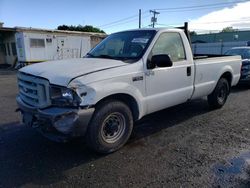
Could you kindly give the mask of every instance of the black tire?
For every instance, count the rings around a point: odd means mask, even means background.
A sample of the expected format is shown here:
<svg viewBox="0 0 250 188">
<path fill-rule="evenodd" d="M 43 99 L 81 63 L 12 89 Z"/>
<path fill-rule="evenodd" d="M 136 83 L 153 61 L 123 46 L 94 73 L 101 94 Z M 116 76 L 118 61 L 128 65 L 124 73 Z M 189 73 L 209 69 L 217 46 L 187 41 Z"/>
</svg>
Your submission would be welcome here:
<svg viewBox="0 0 250 188">
<path fill-rule="evenodd" d="M 88 127 L 86 138 L 87 144 L 89 148 L 99 153 L 110 153 L 115 151 L 122 147 L 126 143 L 130 136 L 133 128 L 133 118 L 132 113 L 129 107 L 124 103 L 120 101 L 114 100 L 108 100 L 97 106 L 94 114 L 92 119 Z"/>
<path fill-rule="evenodd" d="M 213 92 L 207 97 L 209 106 L 213 109 L 218 109 L 222 107 L 225 103 L 228 97 L 229 93 L 230 90 L 228 80 L 224 78 L 220 78 L 220 79 L 217 84 Z"/>
</svg>

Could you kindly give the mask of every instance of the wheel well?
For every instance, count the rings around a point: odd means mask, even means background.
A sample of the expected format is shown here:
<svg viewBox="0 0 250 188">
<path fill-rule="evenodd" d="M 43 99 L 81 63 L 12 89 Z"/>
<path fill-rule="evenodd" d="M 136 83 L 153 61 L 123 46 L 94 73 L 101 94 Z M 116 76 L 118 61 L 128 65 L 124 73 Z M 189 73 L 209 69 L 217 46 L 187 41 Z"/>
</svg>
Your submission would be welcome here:
<svg viewBox="0 0 250 188">
<path fill-rule="evenodd" d="M 229 94 L 231 92 L 232 78 L 232 74 L 230 72 L 226 72 L 219 78 L 224 78 L 228 81 L 229 85 L 229 92 L 228 90 Z"/>
<path fill-rule="evenodd" d="M 136 120 L 138 120 L 139 116 L 139 108 L 137 103 L 135 99 L 131 95 L 125 94 L 115 94 L 108 96 L 104 98 L 97 102 L 95 106 L 100 105 L 98 104 L 102 103 L 107 100 L 114 99 L 121 101 L 128 105 L 128 106 L 131 110 L 133 115 L 133 119 Z"/>
<path fill-rule="evenodd" d="M 225 78 L 228 82 L 230 87 L 231 87 L 232 81 L 232 74 L 229 72 L 225 72 L 221 77 L 221 78 Z"/>
</svg>

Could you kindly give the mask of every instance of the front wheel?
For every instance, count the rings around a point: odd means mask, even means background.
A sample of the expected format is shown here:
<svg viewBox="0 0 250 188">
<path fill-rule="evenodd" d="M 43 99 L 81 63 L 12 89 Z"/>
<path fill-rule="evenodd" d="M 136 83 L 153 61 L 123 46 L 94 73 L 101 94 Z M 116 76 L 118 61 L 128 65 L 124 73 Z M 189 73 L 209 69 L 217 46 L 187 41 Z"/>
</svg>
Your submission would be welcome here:
<svg viewBox="0 0 250 188">
<path fill-rule="evenodd" d="M 225 103 L 229 94 L 229 84 L 227 80 L 228 79 L 222 78 L 221 77 L 217 84 L 213 92 L 209 95 L 208 96 L 208 103 L 212 109 L 217 109 L 222 107 Z"/>
<path fill-rule="evenodd" d="M 120 101 L 114 100 L 108 100 L 101 104 L 97 107 L 93 117 L 89 125 L 86 137 L 88 146 L 95 151 L 101 153 L 110 153 L 116 151 L 126 143 L 130 136 L 133 128 L 133 117 L 130 108 L 124 103 Z"/>
</svg>

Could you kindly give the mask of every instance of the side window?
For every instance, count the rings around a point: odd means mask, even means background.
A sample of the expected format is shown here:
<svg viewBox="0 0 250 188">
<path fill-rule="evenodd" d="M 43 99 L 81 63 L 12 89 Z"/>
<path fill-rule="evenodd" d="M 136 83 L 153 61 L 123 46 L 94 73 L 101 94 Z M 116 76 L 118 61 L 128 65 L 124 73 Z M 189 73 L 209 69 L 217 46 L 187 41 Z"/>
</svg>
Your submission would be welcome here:
<svg viewBox="0 0 250 188">
<path fill-rule="evenodd" d="M 30 47 L 33 48 L 44 48 L 45 47 L 45 43 L 44 39 L 37 39 L 31 38 L 30 41 Z M 64 40 L 62 43 L 62 47 L 64 44 Z"/>
<path fill-rule="evenodd" d="M 175 33 L 169 32 L 170 33 L 165 33 L 161 34 L 159 38 L 157 40 L 151 52 L 152 57 L 154 55 L 166 54 L 169 55 L 169 56 L 173 62 L 181 61 L 186 59 L 185 52 L 183 44 L 181 37 L 179 33 Z"/>
</svg>

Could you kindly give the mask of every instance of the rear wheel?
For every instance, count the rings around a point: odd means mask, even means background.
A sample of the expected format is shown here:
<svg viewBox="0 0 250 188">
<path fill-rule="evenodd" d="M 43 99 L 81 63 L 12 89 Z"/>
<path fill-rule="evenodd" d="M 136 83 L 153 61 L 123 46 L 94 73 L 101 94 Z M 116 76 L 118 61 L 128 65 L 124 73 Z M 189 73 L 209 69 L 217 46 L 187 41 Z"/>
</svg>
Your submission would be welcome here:
<svg viewBox="0 0 250 188">
<path fill-rule="evenodd" d="M 208 96 L 208 103 L 212 109 L 217 109 L 222 107 L 225 103 L 229 94 L 229 84 L 227 80 L 228 79 L 222 78 L 221 77 L 217 84 L 213 92 L 209 95 Z"/>
<path fill-rule="evenodd" d="M 133 128 L 133 118 L 132 113 L 129 107 L 124 103 L 120 101 L 114 100 L 108 100 L 98 106 L 94 115 L 89 125 L 86 137 L 88 146 L 92 149 L 97 152 L 104 153 L 110 153 L 116 151 L 126 143 L 130 136 Z"/>
</svg>

